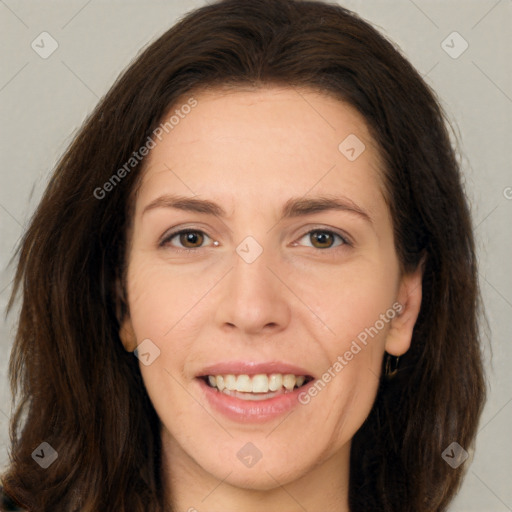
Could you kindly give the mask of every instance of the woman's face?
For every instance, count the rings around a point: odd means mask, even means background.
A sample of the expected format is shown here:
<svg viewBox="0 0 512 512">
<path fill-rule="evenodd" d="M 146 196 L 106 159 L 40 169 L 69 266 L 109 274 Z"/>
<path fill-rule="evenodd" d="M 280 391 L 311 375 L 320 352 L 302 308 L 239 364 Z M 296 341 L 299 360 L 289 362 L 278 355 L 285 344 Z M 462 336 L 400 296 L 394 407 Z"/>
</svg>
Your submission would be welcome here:
<svg viewBox="0 0 512 512">
<path fill-rule="evenodd" d="M 195 475 L 255 489 L 272 489 L 328 467 L 347 468 L 350 440 L 368 415 L 376 395 L 384 350 L 399 355 L 408 349 L 421 298 L 421 281 L 417 275 L 402 276 L 394 246 L 392 222 L 383 194 L 379 155 L 361 116 L 345 103 L 309 90 L 276 88 L 196 94 L 194 108 L 180 110 L 179 122 L 158 138 L 148 157 L 133 221 L 127 281 L 130 316 L 124 323 L 121 337 L 128 351 L 140 345 L 138 353 L 144 383 L 162 423 L 162 445 L 171 462 Z"/>
</svg>

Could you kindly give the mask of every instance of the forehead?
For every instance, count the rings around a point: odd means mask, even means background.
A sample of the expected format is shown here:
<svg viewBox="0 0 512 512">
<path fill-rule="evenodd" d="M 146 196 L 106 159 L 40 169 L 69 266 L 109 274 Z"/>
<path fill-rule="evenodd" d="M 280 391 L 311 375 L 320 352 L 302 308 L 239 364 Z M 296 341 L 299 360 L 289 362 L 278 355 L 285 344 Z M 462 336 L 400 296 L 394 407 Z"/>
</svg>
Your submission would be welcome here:
<svg viewBox="0 0 512 512">
<path fill-rule="evenodd" d="M 166 188 L 168 192 L 224 198 L 228 209 L 245 196 L 259 196 L 261 208 L 266 198 L 273 201 L 276 197 L 303 195 L 310 193 L 331 193 L 338 191 L 353 199 L 373 203 L 381 198 L 381 163 L 378 149 L 370 134 L 364 119 L 353 107 L 329 95 L 309 89 L 288 87 L 269 87 L 255 90 L 214 90 L 181 97 L 164 117 L 163 123 L 173 117 L 173 124 L 161 125 L 164 129 L 147 157 L 139 197 L 143 203 Z M 192 97 L 196 101 L 194 108 L 184 108 Z"/>
</svg>

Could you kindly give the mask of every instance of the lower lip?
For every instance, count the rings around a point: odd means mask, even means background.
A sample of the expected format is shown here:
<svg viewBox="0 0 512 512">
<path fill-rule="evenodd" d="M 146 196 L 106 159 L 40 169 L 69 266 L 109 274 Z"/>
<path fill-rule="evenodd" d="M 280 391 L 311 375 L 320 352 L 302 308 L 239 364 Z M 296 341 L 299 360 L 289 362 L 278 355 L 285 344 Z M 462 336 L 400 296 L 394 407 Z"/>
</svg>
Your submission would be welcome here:
<svg viewBox="0 0 512 512">
<path fill-rule="evenodd" d="M 291 410 L 299 404 L 298 395 L 309 387 L 313 383 L 311 382 L 302 387 L 265 400 L 251 401 L 230 396 L 211 387 L 202 379 L 197 379 L 202 390 L 209 403 L 214 409 L 230 419 L 239 422 L 246 423 L 250 422 L 255 423 L 260 423 L 269 421 Z"/>
</svg>

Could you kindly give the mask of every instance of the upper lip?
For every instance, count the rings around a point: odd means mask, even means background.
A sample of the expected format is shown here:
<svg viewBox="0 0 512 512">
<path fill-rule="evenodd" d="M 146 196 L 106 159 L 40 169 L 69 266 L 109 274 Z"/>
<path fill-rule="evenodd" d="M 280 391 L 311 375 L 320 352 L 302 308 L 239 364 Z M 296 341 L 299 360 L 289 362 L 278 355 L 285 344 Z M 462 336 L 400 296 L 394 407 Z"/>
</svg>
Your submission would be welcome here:
<svg viewBox="0 0 512 512">
<path fill-rule="evenodd" d="M 219 375 L 234 374 L 236 375 L 245 374 L 249 376 L 259 374 L 292 374 L 298 376 L 304 376 L 313 377 L 311 372 L 293 364 L 277 361 L 261 362 L 233 361 L 227 362 L 220 362 L 210 365 L 202 369 L 197 375 L 197 377 L 204 377 L 210 375 Z"/>
</svg>

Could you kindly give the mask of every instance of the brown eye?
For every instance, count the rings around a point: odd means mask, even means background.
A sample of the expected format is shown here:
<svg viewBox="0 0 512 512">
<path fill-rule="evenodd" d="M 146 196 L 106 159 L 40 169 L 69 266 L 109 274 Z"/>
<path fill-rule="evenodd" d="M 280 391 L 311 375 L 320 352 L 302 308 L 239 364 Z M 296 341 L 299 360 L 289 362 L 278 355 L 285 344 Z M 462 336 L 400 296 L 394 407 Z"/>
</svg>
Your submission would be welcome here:
<svg viewBox="0 0 512 512">
<path fill-rule="evenodd" d="M 168 247 L 178 251 L 183 250 L 185 251 L 199 249 L 203 248 L 205 242 L 211 238 L 200 230 L 186 229 L 172 233 L 165 237 L 159 245 L 162 247 Z"/>
<path fill-rule="evenodd" d="M 190 231 L 186 232 L 179 233 L 179 240 L 182 246 L 186 248 L 196 248 L 201 246 L 204 240 L 204 237 L 202 233 L 197 231 Z"/>
<path fill-rule="evenodd" d="M 348 241 L 343 237 L 339 234 L 329 230 L 317 230 L 319 229 L 310 231 L 302 236 L 300 240 L 306 240 L 306 246 L 318 249 L 333 249 L 339 246 L 350 245 Z"/>
<path fill-rule="evenodd" d="M 314 247 L 319 248 L 328 248 L 332 246 L 334 242 L 334 238 L 332 233 L 325 231 L 316 231 L 310 233 L 310 238 Z"/>
</svg>

